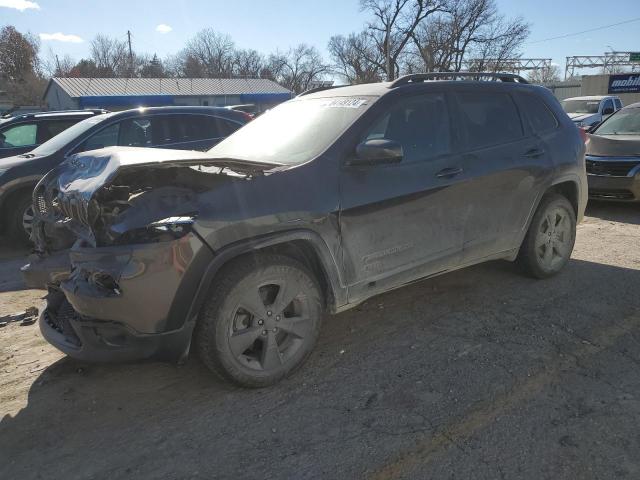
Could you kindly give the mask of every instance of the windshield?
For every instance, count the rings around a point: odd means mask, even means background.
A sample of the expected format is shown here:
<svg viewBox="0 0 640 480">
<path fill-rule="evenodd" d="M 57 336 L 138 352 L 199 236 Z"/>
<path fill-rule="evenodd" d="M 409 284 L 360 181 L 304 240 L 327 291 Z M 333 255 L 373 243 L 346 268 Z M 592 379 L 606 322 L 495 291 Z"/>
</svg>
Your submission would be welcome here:
<svg viewBox="0 0 640 480">
<path fill-rule="evenodd" d="M 640 108 L 630 108 L 632 109 L 621 110 L 612 116 L 598 127 L 596 129 L 593 133 L 600 135 L 640 135 Z"/>
<path fill-rule="evenodd" d="M 565 112 L 570 113 L 592 114 L 598 112 L 598 108 L 600 104 L 600 100 L 562 100 L 562 106 Z"/>
<path fill-rule="evenodd" d="M 334 97 L 330 98 L 297 99 L 287 102 L 267 112 L 245 126 L 209 151 L 217 158 L 228 158 L 259 162 L 282 164 L 299 164 L 309 161 L 321 153 L 374 102 L 375 97 Z"/>
<path fill-rule="evenodd" d="M 92 127 L 97 124 L 113 115 L 114 114 L 101 114 L 89 118 L 79 122 L 63 131 L 38 147 L 29 153 L 39 156 L 43 156 L 50 155 L 60 150 Z"/>
</svg>

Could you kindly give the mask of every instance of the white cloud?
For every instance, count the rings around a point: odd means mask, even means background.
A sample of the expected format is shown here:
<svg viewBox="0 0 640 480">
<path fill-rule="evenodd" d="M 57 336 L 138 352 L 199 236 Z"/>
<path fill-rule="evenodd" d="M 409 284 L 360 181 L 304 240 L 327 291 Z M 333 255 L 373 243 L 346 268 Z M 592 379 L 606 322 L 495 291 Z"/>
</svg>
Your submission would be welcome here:
<svg viewBox="0 0 640 480">
<path fill-rule="evenodd" d="M 157 24 L 156 31 L 163 34 L 165 34 L 170 32 L 173 30 L 172 27 L 166 24 L 159 24 L 158 26 Z"/>
<path fill-rule="evenodd" d="M 56 41 L 72 43 L 82 43 L 83 39 L 76 35 L 70 34 L 66 34 L 59 32 L 54 33 L 40 33 L 39 36 L 41 40 L 46 41 Z"/>
<path fill-rule="evenodd" d="M 41 9 L 37 2 L 30 1 L 26 0 L 0 0 L 0 7 L 12 8 L 17 10 L 22 11 L 29 9 L 33 9 L 37 10 Z"/>
</svg>

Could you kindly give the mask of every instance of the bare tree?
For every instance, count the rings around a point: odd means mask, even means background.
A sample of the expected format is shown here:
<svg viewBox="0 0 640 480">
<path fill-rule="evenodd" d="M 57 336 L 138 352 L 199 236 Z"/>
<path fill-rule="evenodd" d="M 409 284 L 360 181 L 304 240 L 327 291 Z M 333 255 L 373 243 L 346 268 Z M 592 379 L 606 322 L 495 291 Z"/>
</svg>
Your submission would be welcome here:
<svg viewBox="0 0 640 480">
<path fill-rule="evenodd" d="M 497 72 L 510 69 L 510 60 L 521 56 L 520 49 L 525 40 L 529 37 L 530 29 L 529 24 L 520 17 L 514 19 L 508 20 L 501 16 L 497 16 L 489 26 L 484 37 L 475 47 L 469 62 L 469 70 L 476 71 L 486 71 Z"/>
<path fill-rule="evenodd" d="M 228 77 L 232 75 L 235 49 L 234 43 L 229 35 L 218 33 L 212 29 L 204 29 L 199 32 L 188 42 L 186 47 L 180 54 L 183 60 L 183 68 L 186 76 L 193 76 L 188 73 L 196 72 L 205 77 Z"/>
<path fill-rule="evenodd" d="M 263 55 L 256 51 L 251 49 L 247 50 L 237 50 L 233 53 L 232 70 L 233 74 L 236 76 L 256 78 L 261 76 L 266 66 L 266 61 Z"/>
<path fill-rule="evenodd" d="M 380 66 L 385 72 L 387 80 L 394 80 L 398 74 L 399 66 L 399 60 L 418 25 L 430 16 L 444 8 L 444 0 L 360 0 L 361 9 L 372 14 L 373 20 L 367 24 L 367 33 L 371 38 L 384 59 L 384 63 Z"/>
<path fill-rule="evenodd" d="M 138 73 L 140 77 L 145 78 L 161 78 L 165 77 L 165 72 L 163 64 L 161 60 L 160 60 L 155 53 L 150 59 L 148 56 L 139 56 L 141 63 Z"/>
<path fill-rule="evenodd" d="M 551 65 L 550 67 L 540 68 L 541 69 L 532 70 L 527 76 L 529 82 L 531 83 L 543 85 L 550 83 L 557 82 L 561 81 L 561 75 L 559 67 L 556 65 Z"/>
<path fill-rule="evenodd" d="M 49 47 L 45 58 L 41 62 L 43 73 L 50 77 L 68 77 L 72 76 L 72 72 L 76 64 L 75 60 L 68 54 L 60 57 Z"/>
<path fill-rule="evenodd" d="M 459 71 L 463 69 L 476 70 L 500 70 L 509 63 L 505 60 L 519 57 L 519 49 L 529 33 L 529 25 L 520 18 L 507 20 L 499 14 L 494 0 L 449 0 L 446 10 L 426 22 L 421 23 L 412 36 L 415 54 L 421 58 L 426 71 Z"/>
<path fill-rule="evenodd" d="M 91 42 L 90 46 L 91 60 L 96 65 L 96 74 L 99 76 L 110 77 L 125 76 L 130 73 L 131 67 L 129 63 L 127 42 L 123 41 L 103 35 L 98 34 Z"/>
<path fill-rule="evenodd" d="M 340 35 L 331 37 L 328 47 L 331 57 L 333 63 L 332 67 L 335 73 L 339 75 L 352 84 L 376 82 L 381 81 L 385 76 L 385 72 L 381 65 L 385 62 L 381 53 L 372 42 L 370 37 L 365 32 L 358 34 L 352 33 L 347 37 Z"/>
<path fill-rule="evenodd" d="M 325 64 L 319 52 L 313 47 L 305 44 L 301 44 L 290 49 L 285 53 L 281 53 L 277 52 L 269 57 L 269 64 L 268 69 L 275 80 L 294 92 L 299 93 L 309 88 L 309 84 L 313 81 L 320 80 L 324 75 L 330 71 L 329 66 Z"/>
</svg>

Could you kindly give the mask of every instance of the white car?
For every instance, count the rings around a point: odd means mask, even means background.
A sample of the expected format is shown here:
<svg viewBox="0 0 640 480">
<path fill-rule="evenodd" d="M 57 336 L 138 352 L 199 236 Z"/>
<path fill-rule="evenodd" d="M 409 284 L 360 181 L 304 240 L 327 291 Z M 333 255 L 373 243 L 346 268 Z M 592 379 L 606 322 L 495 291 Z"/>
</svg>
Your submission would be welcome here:
<svg viewBox="0 0 640 480">
<path fill-rule="evenodd" d="M 564 110 L 578 127 L 584 128 L 588 128 L 600 123 L 623 106 L 619 97 L 615 96 L 583 96 L 564 99 L 561 103 Z"/>
</svg>

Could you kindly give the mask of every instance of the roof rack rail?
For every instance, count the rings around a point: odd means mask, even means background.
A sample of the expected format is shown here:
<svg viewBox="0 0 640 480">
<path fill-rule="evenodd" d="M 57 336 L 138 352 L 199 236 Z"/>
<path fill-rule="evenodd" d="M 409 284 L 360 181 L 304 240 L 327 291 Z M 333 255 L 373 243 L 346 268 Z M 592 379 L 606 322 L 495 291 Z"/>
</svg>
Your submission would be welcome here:
<svg viewBox="0 0 640 480">
<path fill-rule="evenodd" d="M 349 85 L 339 85 L 335 86 L 331 85 L 333 86 L 322 86 L 309 89 L 304 91 L 297 95 L 297 97 L 299 97 L 322 91 L 333 89 L 344 87 Z"/>
<path fill-rule="evenodd" d="M 422 73 L 405 75 L 392 82 L 389 88 L 395 88 L 399 86 L 411 83 L 415 83 L 434 80 L 462 80 L 485 81 L 496 81 L 517 83 L 528 84 L 529 82 L 519 75 L 506 73 L 474 72 L 434 72 L 432 73 Z"/>
</svg>

